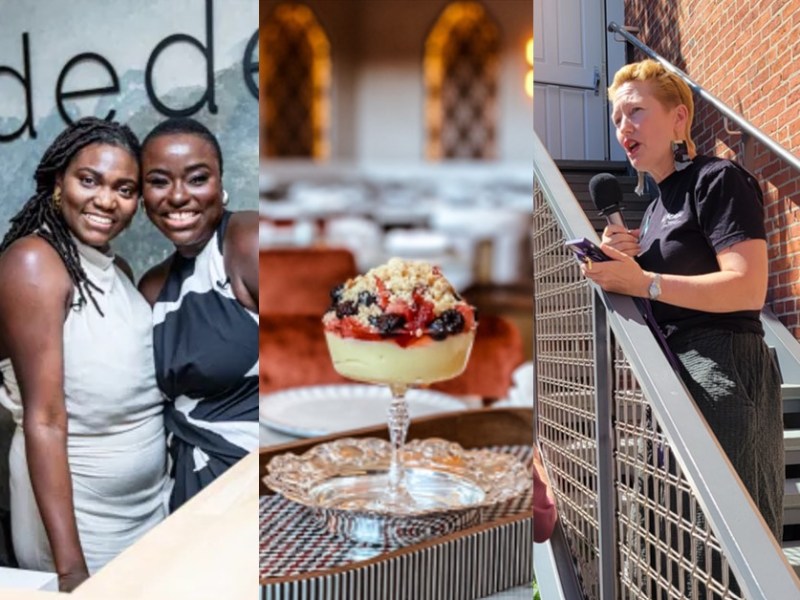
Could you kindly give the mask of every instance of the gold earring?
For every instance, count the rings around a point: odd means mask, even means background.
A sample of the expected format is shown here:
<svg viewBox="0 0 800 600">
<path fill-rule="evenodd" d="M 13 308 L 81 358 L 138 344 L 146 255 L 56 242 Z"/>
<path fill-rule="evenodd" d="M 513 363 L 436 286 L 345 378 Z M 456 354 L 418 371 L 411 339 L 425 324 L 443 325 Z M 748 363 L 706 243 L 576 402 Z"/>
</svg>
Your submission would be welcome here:
<svg viewBox="0 0 800 600">
<path fill-rule="evenodd" d="M 60 210 L 61 206 L 61 188 L 57 186 L 54 189 L 52 196 L 52 201 L 55 208 Z"/>
</svg>

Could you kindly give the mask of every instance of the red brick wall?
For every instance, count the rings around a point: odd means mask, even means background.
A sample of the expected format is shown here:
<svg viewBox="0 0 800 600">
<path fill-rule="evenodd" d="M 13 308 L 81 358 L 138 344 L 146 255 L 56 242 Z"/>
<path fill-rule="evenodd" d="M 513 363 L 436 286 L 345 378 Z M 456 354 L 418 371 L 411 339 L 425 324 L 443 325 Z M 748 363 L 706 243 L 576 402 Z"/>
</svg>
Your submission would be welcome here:
<svg viewBox="0 0 800 600">
<path fill-rule="evenodd" d="M 796 156 L 800 157 L 800 0 L 684 0 L 678 3 L 673 0 L 626 0 L 626 25 L 640 27 L 640 39 L 683 70 L 696 82 Z M 696 112 L 693 133 L 699 152 L 734 158 L 753 172 L 760 179 L 765 195 L 770 262 L 768 303 L 784 324 L 800 339 L 800 173 L 752 139 L 743 145 L 739 137 L 726 133 L 719 113 L 703 100 L 696 98 Z"/>
</svg>

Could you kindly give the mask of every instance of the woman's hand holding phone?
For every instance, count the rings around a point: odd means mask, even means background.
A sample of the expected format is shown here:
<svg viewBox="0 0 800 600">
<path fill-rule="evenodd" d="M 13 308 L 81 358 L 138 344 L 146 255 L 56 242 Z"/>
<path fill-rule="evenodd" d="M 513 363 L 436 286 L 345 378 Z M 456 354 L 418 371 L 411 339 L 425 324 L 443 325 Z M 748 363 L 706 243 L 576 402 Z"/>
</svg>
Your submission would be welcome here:
<svg viewBox="0 0 800 600">
<path fill-rule="evenodd" d="M 581 269 L 582 274 L 597 284 L 605 291 L 619 293 L 637 297 L 648 297 L 648 288 L 652 279 L 642 269 L 633 257 L 608 244 L 597 245 L 584 238 L 565 242 L 565 246 L 574 252 L 577 258 L 582 262 Z"/>
</svg>

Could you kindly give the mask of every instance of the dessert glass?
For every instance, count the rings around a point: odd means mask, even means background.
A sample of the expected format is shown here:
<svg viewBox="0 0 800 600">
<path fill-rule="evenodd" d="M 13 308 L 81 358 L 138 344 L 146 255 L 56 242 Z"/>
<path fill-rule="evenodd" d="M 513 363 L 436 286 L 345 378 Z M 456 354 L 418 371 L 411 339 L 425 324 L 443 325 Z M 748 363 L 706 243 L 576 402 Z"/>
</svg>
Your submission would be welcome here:
<svg viewBox="0 0 800 600">
<path fill-rule="evenodd" d="M 402 452 L 409 424 L 408 406 L 405 397 L 408 389 L 454 378 L 464 372 L 474 340 L 476 325 L 473 309 L 454 290 L 437 268 L 424 263 L 392 259 L 387 264 L 344 284 L 332 292 L 333 305 L 324 319 L 326 340 L 335 370 L 341 375 L 357 381 L 389 386 L 392 398 L 388 413 L 388 423 L 391 445 L 390 463 L 384 487 L 375 507 L 403 514 L 419 509 L 422 493 L 416 500 L 406 487 L 406 475 L 402 462 Z"/>
</svg>

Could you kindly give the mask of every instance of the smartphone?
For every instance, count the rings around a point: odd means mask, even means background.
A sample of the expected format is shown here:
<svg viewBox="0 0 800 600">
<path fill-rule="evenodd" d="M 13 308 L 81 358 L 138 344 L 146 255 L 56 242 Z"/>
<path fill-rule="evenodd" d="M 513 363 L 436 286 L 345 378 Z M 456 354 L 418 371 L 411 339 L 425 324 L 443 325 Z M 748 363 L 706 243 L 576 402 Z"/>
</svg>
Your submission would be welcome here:
<svg viewBox="0 0 800 600">
<path fill-rule="evenodd" d="M 577 239 L 565 241 L 565 247 L 574 252 L 579 261 L 585 263 L 589 260 L 596 262 L 608 261 L 611 260 L 595 243 L 585 238 Z"/>
</svg>

